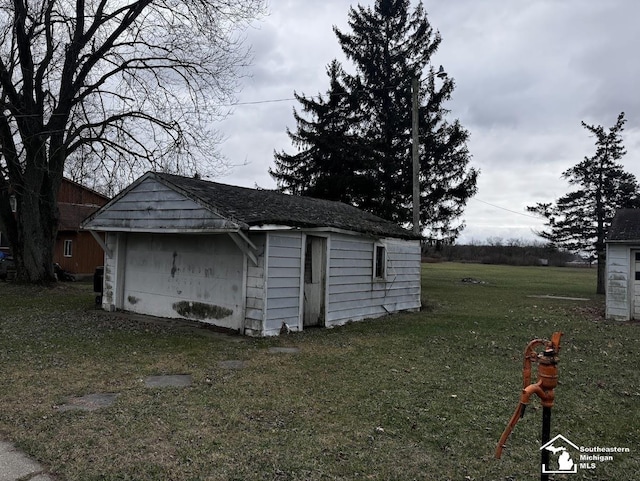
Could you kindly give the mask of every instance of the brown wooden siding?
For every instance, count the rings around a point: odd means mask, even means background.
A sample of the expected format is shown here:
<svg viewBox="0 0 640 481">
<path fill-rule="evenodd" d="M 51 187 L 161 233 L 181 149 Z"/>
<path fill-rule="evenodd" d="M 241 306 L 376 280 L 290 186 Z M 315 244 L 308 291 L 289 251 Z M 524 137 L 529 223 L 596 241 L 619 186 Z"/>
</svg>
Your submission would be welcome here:
<svg viewBox="0 0 640 481">
<path fill-rule="evenodd" d="M 83 186 L 67 179 L 63 179 L 58 194 L 58 202 L 74 204 L 81 204 L 101 206 L 105 205 L 109 200 L 109 198 Z"/>
<path fill-rule="evenodd" d="M 65 209 L 61 209 L 61 215 L 64 214 L 54 249 L 54 262 L 58 263 L 65 270 L 77 274 L 93 274 L 96 267 L 104 265 L 104 255 L 103 251 L 89 232 L 79 230 L 79 222 L 91 213 L 91 209 L 87 206 L 103 206 L 108 202 L 109 198 L 83 186 L 67 179 L 63 179 L 58 195 L 58 204 L 69 204 Z M 67 258 L 64 254 L 65 241 L 71 241 L 71 256 Z M 103 240 L 105 235 L 101 234 Z"/>
<path fill-rule="evenodd" d="M 102 266 L 104 262 L 104 254 L 102 250 L 90 233 L 82 231 L 80 232 L 64 232 L 59 234 L 56 240 L 54 251 L 54 262 L 58 263 L 65 270 L 77 274 L 93 274 L 97 266 Z M 64 245 L 67 240 L 72 241 L 71 253 L 71 257 L 64 257 Z M 105 235 L 99 234 L 103 239 Z"/>
</svg>

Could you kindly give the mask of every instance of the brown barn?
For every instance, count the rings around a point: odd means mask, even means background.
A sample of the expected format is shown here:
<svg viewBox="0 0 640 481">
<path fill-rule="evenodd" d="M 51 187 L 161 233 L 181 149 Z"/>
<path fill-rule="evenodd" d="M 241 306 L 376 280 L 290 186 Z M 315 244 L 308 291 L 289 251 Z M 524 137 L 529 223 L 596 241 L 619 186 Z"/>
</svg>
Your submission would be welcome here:
<svg viewBox="0 0 640 481">
<path fill-rule="evenodd" d="M 54 250 L 54 262 L 58 263 L 63 269 L 80 275 L 93 274 L 96 267 L 103 264 L 103 251 L 89 231 L 80 228 L 80 223 L 99 208 L 108 202 L 110 198 L 70 180 L 63 179 L 58 196 L 58 206 L 60 214 L 60 219 L 56 244 Z"/>
<path fill-rule="evenodd" d="M 57 238 L 54 250 L 54 262 L 58 263 L 65 270 L 80 275 L 93 274 L 96 267 L 103 264 L 103 251 L 90 232 L 80 228 L 80 223 L 98 209 L 109 201 L 108 197 L 66 178 L 62 181 L 58 196 L 58 204 L 60 215 L 60 219 Z M 10 249 L 6 238 L 0 231 L 0 251 L 10 255 Z"/>
</svg>

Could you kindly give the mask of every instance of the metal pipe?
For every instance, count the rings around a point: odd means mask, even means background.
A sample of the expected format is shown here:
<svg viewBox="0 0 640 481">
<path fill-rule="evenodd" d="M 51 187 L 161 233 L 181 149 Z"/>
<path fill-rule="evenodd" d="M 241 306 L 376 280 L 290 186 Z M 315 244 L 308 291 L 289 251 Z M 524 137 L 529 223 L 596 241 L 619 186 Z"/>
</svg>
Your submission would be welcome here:
<svg viewBox="0 0 640 481">
<path fill-rule="evenodd" d="M 542 420 L 542 446 L 546 445 L 550 439 L 551 413 L 551 407 L 547 407 L 543 407 Z M 546 449 L 542 449 L 541 454 L 541 472 L 544 468 L 547 472 L 549 469 L 549 451 Z M 549 477 L 548 473 L 542 472 L 541 473 L 541 481 L 548 481 Z"/>
</svg>

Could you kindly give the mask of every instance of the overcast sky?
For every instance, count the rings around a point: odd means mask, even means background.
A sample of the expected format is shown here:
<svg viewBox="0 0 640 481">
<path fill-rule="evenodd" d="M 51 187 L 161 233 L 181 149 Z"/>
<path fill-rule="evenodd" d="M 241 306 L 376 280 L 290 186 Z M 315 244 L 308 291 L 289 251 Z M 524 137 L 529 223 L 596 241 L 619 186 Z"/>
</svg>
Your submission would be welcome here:
<svg viewBox="0 0 640 481">
<path fill-rule="evenodd" d="M 626 113 L 625 144 L 628 152 L 622 161 L 626 169 L 640 178 L 640 27 L 640 0 L 424 0 L 431 25 L 441 33 L 443 41 L 432 62 L 436 67 L 441 64 L 457 84 L 449 107 L 451 119 L 458 118 L 471 135 L 469 145 L 473 166 L 481 170 L 476 197 L 469 202 L 463 218 L 466 225 L 459 242 L 484 241 L 490 237 L 508 239 L 535 239 L 533 232 L 544 224 L 526 212 L 526 206 L 555 200 L 570 189 L 560 173 L 594 152 L 594 140 L 581 125 L 581 121 L 611 127 L 622 110 Z M 324 69 L 333 58 L 339 58 L 349 70 L 332 29 L 334 25 L 347 32 L 347 12 L 352 2 L 345 0 L 271 0 L 270 14 L 247 33 L 255 57 L 232 115 L 218 126 L 226 139 L 220 151 L 237 167 L 217 181 L 244 186 L 276 187 L 268 173 L 274 150 L 295 153 L 285 129 L 296 130 L 292 110 L 299 104 L 291 99 L 294 91 L 310 96 L 326 92 L 329 83 Z M 373 5 L 374 0 L 360 0 L 360 5 Z"/>
</svg>

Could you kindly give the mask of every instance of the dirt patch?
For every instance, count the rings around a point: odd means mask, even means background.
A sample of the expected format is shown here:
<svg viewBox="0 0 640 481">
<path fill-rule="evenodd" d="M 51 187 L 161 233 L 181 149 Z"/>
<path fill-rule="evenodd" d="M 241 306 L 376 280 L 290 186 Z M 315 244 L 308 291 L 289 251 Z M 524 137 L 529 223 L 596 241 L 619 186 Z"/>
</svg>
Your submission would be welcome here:
<svg viewBox="0 0 640 481">
<path fill-rule="evenodd" d="M 65 404 L 58 406 L 56 410 L 63 412 L 71 410 L 93 411 L 110 406 L 114 403 L 118 395 L 117 393 L 94 393 L 79 397 L 68 398 Z"/>
<path fill-rule="evenodd" d="M 588 301 L 591 300 L 587 298 L 575 297 L 558 296 L 552 295 L 529 295 L 526 297 L 533 298 L 547 299 L 562 300 L 583 301 Z"/>
<path fill-rule="evenodd" d="M 247 337 L 239 336 L 237 331 L 223 328 L 195 320 L 175 318 L 164 318 L 124 311 L 120 311 L 110 312 L 102 310 L 96 310 L 97 325 L 102 328 L 110 330 L 118 330 L 125 331 L 163 333 L 186 331 L 192 331 L 207 336 L 226 340 L 230 342 L 239 343 L 248 341 Z"/>
<path fill-rule="evenodd" d="M 583 318 L 593 321 L 605 321 L 605 310 L 603 306 L 589 306 L 591 305 L 584 306 L 580 305 L 572 308 L 571 310 L 579 314 Z"/>
<path fill-rule="evenodd" d="M 466 278 L 462 278 L 460 282 L 466 284 L 477 284 L 482 285 L 487 284 L 487 282 L 477 279 L 470 277 L 464 277 Z"/>
</svg>

